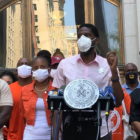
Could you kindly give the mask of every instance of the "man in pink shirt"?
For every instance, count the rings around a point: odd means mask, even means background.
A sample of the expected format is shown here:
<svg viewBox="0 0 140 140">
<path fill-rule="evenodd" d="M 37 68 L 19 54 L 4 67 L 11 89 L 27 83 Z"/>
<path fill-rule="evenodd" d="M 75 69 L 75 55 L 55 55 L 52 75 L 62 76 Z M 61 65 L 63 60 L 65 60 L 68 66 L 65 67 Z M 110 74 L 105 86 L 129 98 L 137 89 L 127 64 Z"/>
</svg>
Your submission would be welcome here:
<svg viewBox="0 0 140 140">
<path fill-rule="evenodd" d="M 123 92 L 121 86 L 119 82 L 119 78 L 117 70 L 117 58 L 116 56 L 112 63 L 112 59 L 108 58 L 108 60 L 96 54 L 96 52 L 95 47 L 99 40 L 99 36 L 97 28 L 94 25 L 90 24 L 84 24 L 79 27 L 78 32 L 78 46 L 80 54 L 65 59 L 61 61 L 58 67 L 56 74 L 54 78 L 53 85 L 54 87 L 59 88 L 64 85 L 66 85 L 70 82 L 77 79 L 82 78 L 89 80 L 91 80 L 98 86 L 100 90 L 104 90 L 109 84 L 111 79 L 115 98 L 116 100 L 116 106 L 120 106 L 123 99 Z M 93 124 L 83 123 L 85 124 L 80 124 L 80 125 L 81 132 L 79 135 L 76 131 L 80 128 L 77 127 L 68 129 L 64 127 L 64 133 L 65 133 L 63 137 L 64 140 L 71 140 L 69 139 L 78 140 L 88 140 L 95 139 L 95 138 L 97 131 L 97 127 L 93 126 Z M 101 115 L 102 117 L 101 136 L 100 140 L 111 140 L 111 133 L 108 134 L 106 121 L 105 120 L 105 114 L 103 111 Z M 79 125 L 79 124 L 75 124 L 75 125 Z M 86 138 L 85 136 L 86 133 Z"/>
</svg>

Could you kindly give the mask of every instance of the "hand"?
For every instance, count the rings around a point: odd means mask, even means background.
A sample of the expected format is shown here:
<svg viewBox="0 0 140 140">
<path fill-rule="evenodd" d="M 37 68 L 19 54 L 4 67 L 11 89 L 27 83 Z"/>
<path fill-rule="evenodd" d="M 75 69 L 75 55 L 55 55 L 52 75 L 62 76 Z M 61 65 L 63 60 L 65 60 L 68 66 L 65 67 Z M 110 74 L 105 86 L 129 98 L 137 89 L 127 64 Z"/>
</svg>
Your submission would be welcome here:
<svg viewBox="0 0 140 140">
<path fill-rule="evenodd" d="M 110 67 L 112 75 L 112 79 L 118 78 L 118 69 L 117 71 L 118 58 L 116 54 L 116 52 L 110 51 L 112 52 L 108 52 L 106 56 L 107 58 L 108 63 Z"/>
<path fill-rule="evenodd" d="M 107 55 L 107 60 L 110 67 L 111 71 L 113 70 L 113 71 L 117 69 L 118 59 L 118 58 L 116 54 L 116 52 L 110 51 L 112 52 L 108 52 Z"/>
</svg>

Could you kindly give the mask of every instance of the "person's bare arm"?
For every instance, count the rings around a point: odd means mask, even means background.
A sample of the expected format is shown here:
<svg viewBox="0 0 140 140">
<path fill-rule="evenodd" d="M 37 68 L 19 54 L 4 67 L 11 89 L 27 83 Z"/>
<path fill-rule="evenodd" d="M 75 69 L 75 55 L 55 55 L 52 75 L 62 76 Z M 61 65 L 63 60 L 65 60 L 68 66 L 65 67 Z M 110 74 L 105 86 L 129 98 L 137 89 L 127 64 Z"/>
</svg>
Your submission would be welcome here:
<svg viewBox="0 0 140 140">
<path fill-rule="evenodd" d="M 112 85 L 114 93 L 114 95 L 116 99 L 116 107 L 120 106 L 122 103 L 123 97 L 124 99 L 124 94 L 120 83 L 117 69 L 117 63 L 118 59 L 116 55 L 115 56 L 115 53 L 113 57 L 108 56 L 107 59 L 109 65 L 111 70 L 112 75 L 111 80 L 112 78 Z"/>
<path fill-rule="evenodd" d="M 4 105 L 6 106 L 0 106 L 0 130 L 3 126 L 4 125 L 9 121 L 9 119 L 11 114 L 12 108 L 12 106 L 8 106 Z"/>
<path fill-rule="evenodd" d="M 136 121 L 135 121 L 131 123 L 132 128 L 140 137 L 140 122 Z"/>
<path fill-rule="evenodd" d="M 117 81 L 118 80 L 114 81 L 113 80 L 117 79 L 118 78 L 119 79 L 117 72 L 117 69 L 112 71 L 112 81 L 113 92 L 116 99 L 116 107 L 120 106 L 122 103 L 123 98 L 124 100 L 124 94 L 120 83 L 119 80 Z"/>
</svg>

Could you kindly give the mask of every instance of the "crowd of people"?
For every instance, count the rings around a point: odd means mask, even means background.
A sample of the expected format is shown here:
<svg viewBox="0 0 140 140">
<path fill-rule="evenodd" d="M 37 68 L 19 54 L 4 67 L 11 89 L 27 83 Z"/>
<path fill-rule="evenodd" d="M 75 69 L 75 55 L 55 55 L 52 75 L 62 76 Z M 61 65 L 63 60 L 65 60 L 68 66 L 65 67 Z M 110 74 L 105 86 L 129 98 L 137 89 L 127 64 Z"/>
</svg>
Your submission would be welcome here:
<svg viewBox="0 0 140 140">
<path fill-rule="evenodd" d="M 105 91 L 105 89 L 111 89 L 112 92 L 110 93 L 114 100 L 115 106 L 114 110 L 111 111 L 108 120 L 106 120 L 106 115 L 104 111 L 101 112 L 102 123 L 99 140 L 133 140 L 139 139 L 140 131 L 140 112 L 139 108 L 140 102 L 140 85 L 138 77 L 138 69 L 136 65 L 132 63 L 125 64 L 124 74 L 126 83 L 122 85 L 120 81 L 119 71 L 117 67 L 118 64 L 116 52 L 108 52 L 105 59 L 96 53 L 96 47 L 99 42 L 100 37 L 97 28 L 91 24 L 82 24 L 78 29 L 77 36 L 78 34 L 78 41 L 77 41 L 79 52 L 77 55 L 65 58 L 63 53 L 58 48 L 52 56 L 48 50 L 41 50 L 33 60 L 29 60 L 26 58 L 21 58 L 17 63 L 17 67 L 15 72 L 5 71 L 0 74 L 0 140 L 52 140 L 52 112 L 48 108 L 47 97 L 48 99 L 48 92 L 55 89 L 56 90 L 76 79 L 82 78 L 93 81 L 98 87 L 100 91 Z M 68 120 L 69 118 L 70 124 L 65 126 L 65 121 L 63 126 L 62 139 L 65 140 L 93 140 L 97 138 L 97 125 L 93 125 L 90 121 L 80 121 L 77 119 L 78 115 L 73 115 L 73 113 L 65 114 L 64 120 Z M 86 117 L 89 117 L 88 112 L 81 114 Z M 130 131 L 131 135 L 127 133 Z M 93 117 L 94 113 L 92 113 Z"/>
</svg>

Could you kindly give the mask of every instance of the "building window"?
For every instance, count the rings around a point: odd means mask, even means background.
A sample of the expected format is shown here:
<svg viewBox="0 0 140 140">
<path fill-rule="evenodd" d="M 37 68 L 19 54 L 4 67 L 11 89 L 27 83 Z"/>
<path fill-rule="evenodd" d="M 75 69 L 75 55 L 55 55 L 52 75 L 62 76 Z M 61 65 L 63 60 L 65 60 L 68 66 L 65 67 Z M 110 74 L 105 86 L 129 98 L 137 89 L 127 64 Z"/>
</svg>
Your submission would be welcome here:
<svg viewBox="0 0 140 140">
<path fill-rule="evenodd" d="M 37 6 L 38 5 L 34 4 L 33 5 L 34 10 L 37 10 Z"/>
<path fill-rule="evenodd" d="M 98 53 L 102 55 L 103 57 L 109 51 L 114 51 L 117 53 L 119 60 L 119 64 L 123 64 L 124 62 L 124 58 L 123 51 L 124 53 L 122 42 L 122 34 L 119 33 L 122 33 L 122 26 L 121 19 L 120 15 L 121 15 L 120 5 L 120 1 L 118 0 L 94 0 L 94 10 L 95 20 L 95 24 L 99 30 L 100 38 L 100 44 L 98 47 Z"/>
<path fill-rule="evenodd" d="M 38 44 L 40 44 L 40 40 L 39 36 L 36 36 L 36 40 Z"/>
<path fill-rule="evenodd" d="M 35 32 L 38 32 L 38 26 L 35 26 Z"/>
<path fill-rule="evenodd" d="M 35 22 L 38 22 L 38 15 L 35 15 L 34 18 L 35 18 Z"/>
<path fill-rule="evenodd" d="M 47 49 L 53 53 L 56 48 L 58 48 L 62 50 L 66 57 L 73 55 L 78 53 L 77 44 L 77 29 L 80 24 L 84 23 L 88 23 L 95 24 L 97 27 L 99 31 L 100 37 L 100 41 L 96 48 L 97 49 L 97 53 L 104 57 L 106 57 L 106 53 L 109 51 L 116 51 L 119 57 L 119 64 L 123 64 L 124 62 L 123 48 L 122 33 L 122 29 L 120 14 L 121 16 L 121 9 L 120 11 L 121 4 L 120 0 L 64 0 L 55 1 L 49 0 L 45 0 L 47 1 L 47 5 L 46 12 L 43 13 L 43 19 L 41 20 L 42 16 L 42 14 L 41 16 L 42 11 L 38 12 L 38 17 L 40 17 L 40 22 L 43 22 L 40 24 L 38 24 L 39 32 L 41 33 L 40 36 L 42 39 L 43 46 L 47 46 Z M 35 29 L 37 32 L 37 27 Z M 40 10 L 42 9 L 37 9 Z M 46 23 L 47 20 L 47 25 Z"/>
</svg>

